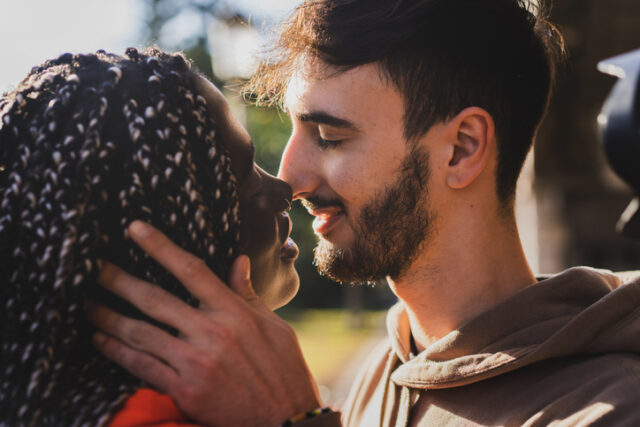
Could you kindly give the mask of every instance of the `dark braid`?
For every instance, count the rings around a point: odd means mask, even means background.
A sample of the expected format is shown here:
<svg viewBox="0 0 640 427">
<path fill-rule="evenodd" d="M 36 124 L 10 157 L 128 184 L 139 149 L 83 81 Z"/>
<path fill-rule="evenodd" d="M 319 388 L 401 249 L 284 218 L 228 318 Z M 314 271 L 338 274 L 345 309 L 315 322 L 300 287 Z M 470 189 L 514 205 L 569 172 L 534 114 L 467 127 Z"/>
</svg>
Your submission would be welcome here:
<svg viewBox="0 0 640 427">
<path fill-rule="evenodd" d="M 224 145 L 215 139 L 215 125 L 209 116 L 204 98 L 195 92 L 192 71 L 183 56 L 150 49 L 142 53 L 130 48 L 123 57 L 99 51 L 90 55 L 65 54 L 34 68 L 16 89 L 0 98 L 0 280 L 2 333 L 0 359 L 3 375 L 0 385 L 0 426 L 83 425 L 102 425 L 142 383 L 96 352 L 90 344 L 91 329 L 85 319 L 82 306 L 88 295 L 105 302 L 125 314 L 145 318 L 136 309 L 96 286 L 99 259 L 108 259 L 137 276 L 156 283 L 194 306 L 199 303 L 180 283 L 129 240 L 124 229 L 133 219 L 141 219 L 158 227 L 177 244 L 200 257 L 219 275 L 225 278 L 238 246 L 239 230 L 236 186 Z"/>
</svg>

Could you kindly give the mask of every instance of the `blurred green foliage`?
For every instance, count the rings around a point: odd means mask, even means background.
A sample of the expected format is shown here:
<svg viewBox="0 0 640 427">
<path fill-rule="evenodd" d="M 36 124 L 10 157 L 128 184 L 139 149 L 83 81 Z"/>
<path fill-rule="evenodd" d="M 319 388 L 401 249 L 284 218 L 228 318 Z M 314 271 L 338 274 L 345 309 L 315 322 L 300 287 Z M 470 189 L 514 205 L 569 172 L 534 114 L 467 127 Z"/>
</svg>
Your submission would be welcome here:
<svg viewBox="0 0 640 427">
<path fill-rule="evenodd" d="M 248 105 L 246 113 L 247 120 L 246 125 L 248 131 L 252 137 L 256 148 L 255 154 L 259 165 L 270 174 L 277 175 L 281 157 L 283 150 L 291 132 L 291 122 L 287 115 L 275 108 L 262 108 Z"/>
<path fill-rule="evenodd" d="M 226 82 L 214 75 L 210 47 L 207 40 L 207 25 L 214 19 L 233 21 L 245 19 L 232 1 L 214 0 L 142 0 L 146 10 L 142 34 L 143 43 L 171 50 L 182 50 L 192 62 L 194 66 L 220 88 L 225 87 Z M 347 285 L 339 285 L 319 275 L 313 265 L 313 250 L 316 240 L 311 227 L 312 217 L 296 202 L 290 213 L 294 224 L 292 236 L 300 248 L 301 254 L 296 263 L 296 268 L 300 276 L 301 284 L 300 292 L 288 307 L 305 307 L 324 308 L 349 306 L 354 312 L 364 308 L 379 309 L 390 305 L 394 299 L 387 286 L 368 287 Z M 263 169 L 272 174 L 277 174 L 281 155 L 291 131 L 291 123 L 286 114 L 274 108 L 258 108 L 247 104 L 245 125 L 252 136 L 256 149 L 256 161 Z M 188 30 L 180 42 L 166 42 L 163 38 L 167 25 L 179 18 L 181 14 L 189 14 L 198 24 Z"/>
</svg>

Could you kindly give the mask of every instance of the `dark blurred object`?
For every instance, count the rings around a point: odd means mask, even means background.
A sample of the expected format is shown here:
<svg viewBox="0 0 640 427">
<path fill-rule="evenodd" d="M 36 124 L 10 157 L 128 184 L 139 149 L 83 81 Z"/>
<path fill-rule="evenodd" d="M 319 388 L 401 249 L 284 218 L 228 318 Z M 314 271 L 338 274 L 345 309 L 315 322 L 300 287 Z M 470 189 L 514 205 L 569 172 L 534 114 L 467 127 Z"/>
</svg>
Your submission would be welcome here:
<svg viewBox="0 0 640 427">
<path fill-rule="evenodd" d="M 614 171 L 626 182 L 630 185 L 636 194 L 636 198 L 632 201 L 622 215 L 617 225 L 617 230 L 627 237 L 640 240 L 640 213 L 638 213 L 640 189 L 640 94 L 639 86 L 640 80 L 640 49 L 602 61 L 598 65 L 599 71 L 619 78 L 606 100 L 598 118 L 598 122 L 606 155 Z"/>
</svg>

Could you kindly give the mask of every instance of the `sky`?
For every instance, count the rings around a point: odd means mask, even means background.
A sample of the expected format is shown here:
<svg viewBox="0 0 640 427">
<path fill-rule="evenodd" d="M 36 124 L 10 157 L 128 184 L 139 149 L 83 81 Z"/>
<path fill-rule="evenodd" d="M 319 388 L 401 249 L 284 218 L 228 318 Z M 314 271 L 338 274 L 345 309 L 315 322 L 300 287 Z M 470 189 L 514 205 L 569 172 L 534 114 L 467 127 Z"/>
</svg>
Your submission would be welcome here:
<svg viewBox="0 0 640 427">
<path fill-rule="evenodd" d="M 31 68 L 47 59 L 54 58 L 65 52 L 91 52 L 101 49 L 121 54 L 128 46 L 140 46 L 144 8 L 142 0 L 0 0 L 0 93 L 7 91 L 25 77 Z M 258 19 L 267 16 L 277 19 L 287 13 L 295 4 L 297 0 L 233 0 L 235 4 L 244 9 L 249 15 Z M 179 38 L 182 31 L 187 31 L 192 23 L 188 18 L 176 21 L 170 30 L 175 39 Z"/>
</svg>

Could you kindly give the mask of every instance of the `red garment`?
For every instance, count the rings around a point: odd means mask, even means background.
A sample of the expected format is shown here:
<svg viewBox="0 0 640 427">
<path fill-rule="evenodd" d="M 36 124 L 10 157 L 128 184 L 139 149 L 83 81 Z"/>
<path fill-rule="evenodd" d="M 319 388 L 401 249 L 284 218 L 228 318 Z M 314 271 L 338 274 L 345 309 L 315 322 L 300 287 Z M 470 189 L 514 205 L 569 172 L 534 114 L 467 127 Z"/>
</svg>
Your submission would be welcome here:
<svg viewBox="0 0 640 427">
<path fill-rule="evenodd" d="M 187 418 L 180 410 L 170 396 L 155 391 L 150 389 L 140 389 L 128 399 L 122 409 L 116 414 L 108 425 L 108 427 L 140 427 L 145 426 L 152 427 L 199 427 L 199 425 L 188 422 Z"/>
</svg>

